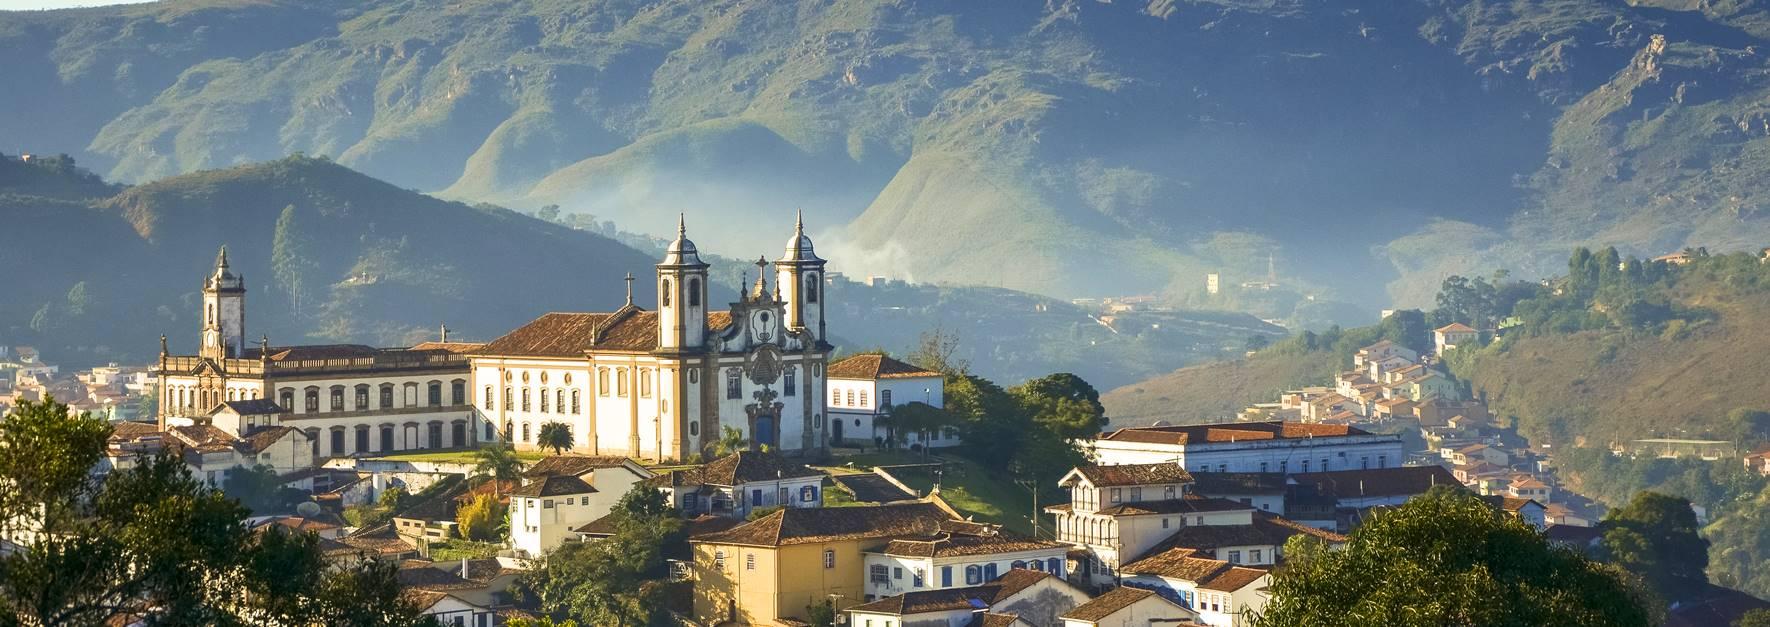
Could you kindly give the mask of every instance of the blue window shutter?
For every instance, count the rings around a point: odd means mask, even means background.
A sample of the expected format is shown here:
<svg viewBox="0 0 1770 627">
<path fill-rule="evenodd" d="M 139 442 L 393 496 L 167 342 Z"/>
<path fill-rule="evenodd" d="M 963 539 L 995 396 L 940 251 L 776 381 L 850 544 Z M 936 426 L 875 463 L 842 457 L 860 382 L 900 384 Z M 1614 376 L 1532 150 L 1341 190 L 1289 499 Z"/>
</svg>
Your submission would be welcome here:
<svg viewBox="0 0 1770 627">
<path fill-rule="evenodd" d="M 998 575 L 997 566 L 995 563 L 990 563 L 985 566 L 984 573 L 985 581 L 992 581 L 996 579 Z"/>
<path fill-rule="evenodd" d="M 1049 558 L 1047 572 L 1048 572 L 1060 578 L 1064 577 L 1063 568 L 1063 560 L 1060 558 Z"/>
<path fill-rule="evenodd" d="M 762 506 L 762 490 L 758 489 L 752 489 L 752 506 Z"/>
<path fill-rule="evenodd" d="M 952 566 L 943 566 L 941 569 L 941 585 L 943 588 L 952 586 Z"/>
</svg>

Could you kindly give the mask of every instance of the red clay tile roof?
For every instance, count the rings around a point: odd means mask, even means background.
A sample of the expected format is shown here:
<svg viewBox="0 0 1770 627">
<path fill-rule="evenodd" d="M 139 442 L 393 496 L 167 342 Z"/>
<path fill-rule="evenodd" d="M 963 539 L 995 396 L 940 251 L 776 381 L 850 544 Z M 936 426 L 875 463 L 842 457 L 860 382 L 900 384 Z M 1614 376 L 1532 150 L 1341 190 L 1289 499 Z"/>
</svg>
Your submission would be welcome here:
<svg viewBox="0 0 1770 627">
<path fill-rule="evenodd" d="M 1241 589 L 1265 576 L 1268 572 L 1266 568 L 1236 566 L 1227 561 L 1207 558 L 1188 548 L 1174 547 L 1151 554 L 1123 567 L 1121 571 L 1128 574 L 1152 575 L 1193 582 L 1200 588 L 1226 592 L 1233 592 Z"/>
<path fill-rule="evenodd" d="M 556 475 L 580 476 L 598 469 L 624 466 L 629 458 L 617 456 L 559 455 L 546 457 L 525 469 L 521 475 L 532 479 Z"/>
<path fill-rule="evenodd" d="M 456 354 L 461 354 L 470 353 L 484 346 L 484 343 L 462 342 L 423 342 L 412 346 L 410 350 L 418 351 L 431 350 L 438 350 Z"/>
<path fill-rule="evenodd" d="M 566 475 L 558 475 L 543 478 L 530 483 L 511 492 L 512 496 L 533 497 L 561 496 L 592 493 L 597 491 L 578 477 Z"/>
<path fill-rule="evenodd" d="M 1268 569 L 1255 567 L 1233 566 L 1210 577 L 1205 581 L 1199 582 L 1199 588 L 1224 592 L 1234 592 L 1254 583 L 1269 573 Z"/>
<path fill-rule="evenodd" d="M 1314 485 L 1321 494 L 1334 496 L 1338 498 L 1357 498 L 1363 496 L 1410 496 L 1424 493 L 1432 487 L 1439 485 L 1458 486 L 1462 485 L 1451 472 L 1437 465 L 1376 469 L 1354 470 L 1293 474 L 1291 478 L 1299 485 Z"/>
<path fill-rule="evenodd" d="M 1252 440 L 1297 439 L 1316 437 L 1335 437 L 1369 435 L 1365 431 L 1345 425 L 1329 425 L 1274 421 L 1263 422 L 1229 423 L 1206 425 L 1192 425 L 1124 428 L 1102 436 L 1101 440 L 1170 444 L 1210 443 Z"/>
<path fill-rule="evenodd" d="M 282 426 L 261 428 L 253 432 L 241 442 L 243 450 L 255 454 L 262 452 L 289 434 L 300 431 L 292 427 Z"/>
<path fill-rule="evenodd" d="M 1023 537 L 1010 533 L 997 532 L 988 534 L 940 533 L 931 536 L 893 540 L 881 551 L 888 555 L 915 557 L 938 557 L 999 554 L 1050 549 L 1063 549 L 1068 545 Z"/>
<path fill-rule="evenodd" d="M 1247 510 L 1255 509 L 1250 505 L 1225 499 L 1208 497 L 1197 495 L 1188 495 L 1182 498 L 1131 502 L 1123 503 L 1100 509 L 1099 514 L 1110 516 L 1159 514 L 1190 513 Z"/>
<path fill-rule="evenodd" d="M 897 378 L 943 377 L 941 373 L 928 370 L 881 354 L 871 353 L 852 356 L 827 366 L 826 373 L 829 378 L 871 380 Z"/>
<path fill-rule="evenodd" d="M 697 467 L 673 470 L 649 479 L 646 484 L 652 487 L 673 487 L 702 485 L 735 486 L 750 482 L 822 476 L 824 473 L 787 459 L 778 454 L 749 451 L 738 451 Z"/>
<path fill-rule="evenodd" d="M 656 314 L 634 307 L 624 307 L 613 313 L 548 313 L 472 351 L 476 355 L 515 356 L 566 357 L 583 356 L 586 351 L 597 350 L 648 352 L 658 348 L 658 328 Z M 723 329 L 731 324 L 730 312 L 711 312 L 706 315 L 709 330 Z"/>
<path fill-rule="evenodd" d="M 1172 462 L 1146 464 L 1102 465 L 1079 466 L 1074 469 L 1094 485 L 1103 487 L 1173 483 L 1191 483 L 1192 477 L 1184 467 Z"/>
<path fill-rule="evenodd" d="M 1047 573 L 1025 569 L 1011 569 L 993 582 L 978 586 L 909 592 L 849 608 L 848 611 L 895 615 L 899 616 L 975 608 L 971 601 L 976 600 L 987 606 L 992 606 L 1051 576 Z"/>
<path fill-rule="evenodd" d="M 1150 597 L 1161 598 L 1151 591 L 1132 587 L 1121 586 L 1113 589 L 1061 615 L 1060 619 L 1096 622 L 1106 618 L 1138 602 Z"/>
<path fill-rule="evenodd" d="M 692 539 L 691 542 L 764 546 L 779 546 L 853 539 L 882 539 L 900 537 L 924 536 L 936 531 L 941 521 L 951 516 L 934 503 L 914 503 L 871 506 L 831 508 L 785 508 L 723 532 Z"/>
<path fill-rule="evenodd" d="M 990 612 L 983 614 L 967 627 L 1013 627 L 1016 622 L 1020 620 L 1018 616 L 1014 614 L 1006 614 Z"/>
<path fill-rule="evenodd" d="M 1192 474 L 1194 492 L 1202 495 L 1211 496 L 1254 494 L 1284 494 L 1287 490 L 1286 476 L 1281 473 L 1234 472 L 1201 472 Z"/>
<path fill-rule="evenodd" d="M 355 344 L 332 344 L 328 345 L 317 345 L 274 347 L 269 347 L 269 361 L 285 361 L 341 359 L 372 357 L 381 351 L 373 347 Z M 241 359 L 259 359 L 260 350 L 254 347 L 242 352 Z"/>
<path fill-rule="evenodd" d="M 1441 333 L 1473 333 L 1478 330 L 1459 322 L 1456 322 L 1434 330 Z"/>
</svg>

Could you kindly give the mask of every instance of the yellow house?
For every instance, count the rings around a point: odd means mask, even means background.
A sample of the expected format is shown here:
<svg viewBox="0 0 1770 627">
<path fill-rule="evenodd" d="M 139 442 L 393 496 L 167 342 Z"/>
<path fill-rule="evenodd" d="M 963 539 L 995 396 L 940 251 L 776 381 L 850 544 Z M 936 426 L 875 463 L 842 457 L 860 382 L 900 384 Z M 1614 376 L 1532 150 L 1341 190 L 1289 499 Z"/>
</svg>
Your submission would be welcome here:
<svg viewBox="0 0 1770 627">
<path fill-rule="evenodd" d="M 805 619 L 809 605 L 831 599 L 839 609 L 873 600 L 864 594 L 864 551 L 879 549 L 892 539 L 928 535 L 937 531 L 941 521 L 956 518 L 950 509 L 931 501 L 866 507 L 783 509 L 726 531 L 691 539 L 694 556 L 694 617 L 703 624 L 776 625 L 780 619 Z"/>
</svg>

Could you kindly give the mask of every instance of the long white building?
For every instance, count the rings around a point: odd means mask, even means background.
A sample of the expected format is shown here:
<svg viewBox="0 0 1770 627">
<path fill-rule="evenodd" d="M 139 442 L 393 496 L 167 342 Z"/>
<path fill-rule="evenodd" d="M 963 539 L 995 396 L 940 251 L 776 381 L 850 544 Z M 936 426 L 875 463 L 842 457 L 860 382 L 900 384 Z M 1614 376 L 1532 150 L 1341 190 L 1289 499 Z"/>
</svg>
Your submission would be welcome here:
<svg viewBox="0 0 1770 627">
<path fill-rule="evenodd" d="M 1081 443 L 1100 465 L 1175 463 L 1192 472 L 1267 472 L 1288 474 L 1328 471 L 1374 469 L 1401 466 L 1404 456 L 1400 435 L 1373 434 L 1350 426 L 1269 421 L 1201 425 L 1124 428 Z"/>
</svg>

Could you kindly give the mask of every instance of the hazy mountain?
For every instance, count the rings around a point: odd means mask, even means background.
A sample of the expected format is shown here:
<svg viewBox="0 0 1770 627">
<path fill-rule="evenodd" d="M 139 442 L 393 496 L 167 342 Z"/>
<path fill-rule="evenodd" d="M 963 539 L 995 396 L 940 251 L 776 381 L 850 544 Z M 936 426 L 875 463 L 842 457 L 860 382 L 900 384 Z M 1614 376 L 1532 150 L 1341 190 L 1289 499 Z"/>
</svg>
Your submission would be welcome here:
<svg viewBox="0 0 1770 627">
<path fill-rule="evenodd" d="M 407 187 L 530 210 L 548 203 L 613 219 L 627 228 L 663 234 L 681 209 L 718 210 L 725 219 L 706 244 L 739 257 L 798 205 L 830 248 L 844 250 L 845 271 L 1008 287 L 1061 297 L 1163 291 L 1177 302 L 1200 302 L 1204 271 L 1223 270 L 1229 283 L 1271 277 L 1329 299 L 1382 298 L 1385 285 L 1416 305 L 1446 271 L 1552 268 L 1571 242 L 1619 243 L 1644 254 L 1692 244 L 1744 245 L 1770 233 L 1758 200 L 1764 185 L 1767 17 L 1744 3 L 1582 0 L 1498 3 L 1448 0 L 1047 2 L 594 0 L 176 0 L 149 5 L 0 15 L 1 135 L 21 149 L 85 146 L 76 156 L 125 183 L 306 151 Z"/>
</svg>

